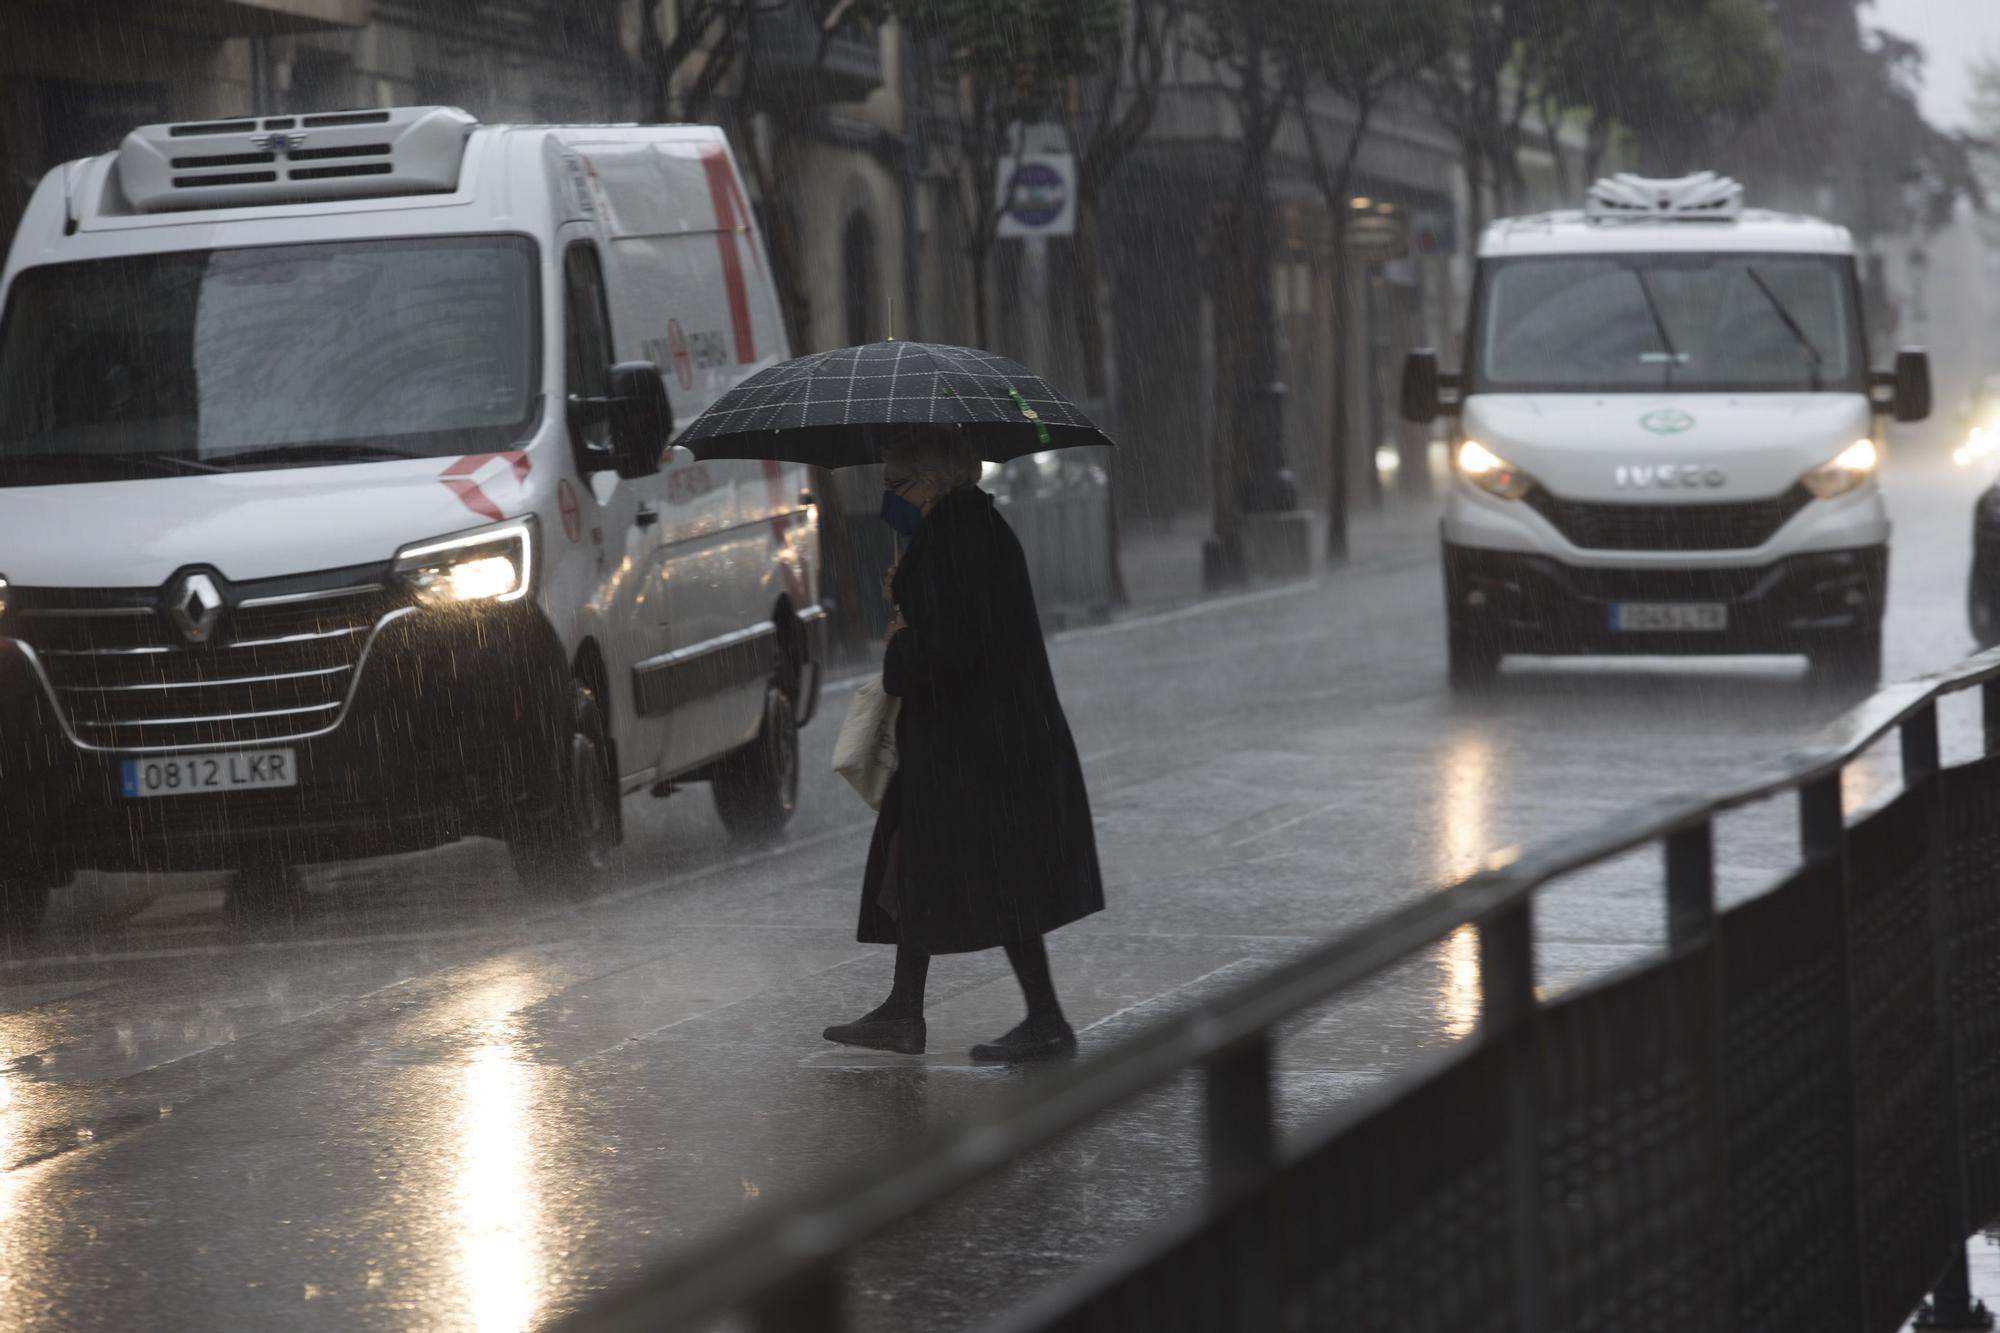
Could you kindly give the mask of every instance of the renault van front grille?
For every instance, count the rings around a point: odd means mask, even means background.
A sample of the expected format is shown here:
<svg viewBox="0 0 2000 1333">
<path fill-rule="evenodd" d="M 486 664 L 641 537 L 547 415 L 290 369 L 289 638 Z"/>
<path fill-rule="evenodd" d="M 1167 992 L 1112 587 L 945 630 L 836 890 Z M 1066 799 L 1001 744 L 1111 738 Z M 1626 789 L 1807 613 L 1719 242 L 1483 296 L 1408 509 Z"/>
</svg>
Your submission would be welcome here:
<svg viewBox="0 0 2000 1333">
<path fill-rule="evenodd" d="M 1708 550 L 1751 550 L 1762 546 L 1813 499 L 1802 484 L 1797 484 L 1776 498 L 1724 503 L 1642 504 L 1584 502 L 1559 497 L 1538 486 L 1523 501 L 1539 512 L 1574 545 L 1582 549 L 1678 552 Z"/>
<path fill-rule="evenodd" d="M 193 643 L 159 590 L 14 589 L 1 633 L 30 647 L 73 741 L 88 749 L 134 752 L 210 749 L 293 740 L 336 726 L 350 698 L 375 632 L 409 606 L 384 580 L 386 569 L 370 569 L 231 587 L 211 633 Z"/>
</svg>

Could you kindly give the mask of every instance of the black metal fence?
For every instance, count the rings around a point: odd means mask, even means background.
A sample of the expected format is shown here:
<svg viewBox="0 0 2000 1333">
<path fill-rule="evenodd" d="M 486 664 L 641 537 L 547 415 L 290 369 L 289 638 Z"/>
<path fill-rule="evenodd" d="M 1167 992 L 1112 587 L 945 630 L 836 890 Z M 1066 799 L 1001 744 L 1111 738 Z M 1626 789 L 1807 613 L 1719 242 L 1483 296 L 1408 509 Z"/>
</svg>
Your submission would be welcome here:
<svg viewBox="0 0 2000 1333">
<path fill-rule="evenodd" d="M 1939 676 L 1884 689 L 1811 745 L 1705 801 L 1657 806 L 1551 845 L 1375 921 L 1068 1071 L 1040 1079 L 993 1114 L 744 1226 L 572 1315 L 565 1331 L 692 1328 L 732 1314 L 763 1330 L 844 1329 L 843 1273 L 868 1237 L 1182 1073 L 1202 1071 L 1210 1190 L 1198 1210 L 1009 1313 L 1004 1328 L 1145 1333 L 1275 1330 L 1693 1332 L 1715 1330 L 1889 1333 L 1936 1287 L 1941 1327 L 1976 1327 L 1963 1308 L 1964 1239 L 2000 1210 L 2000 651 Z M 1346 1108 L 1282 1153 L 1272 1112 L 1275 1026 L 1436 944 L 1467 923 L 1478 929 L 1482 1010 L 1477 1030 L 1440 1061 Z M 1535 896 L 1554 880 L 1652 844 L 1662 846 L 1668 947 L 1661 956 L 1548 1000 L 1534 988 Z M 1718 912 L 1713 831 L 1718 815 L 1757 801 L 1797 797 L 1800 866 L 1773 891 Z M 1899 732 L 1902 792 L 1849 822 L 1841 776 L 1863 750 Z M 1983 693 L 1984 758 L 1941 766 L 1938 700 L 1974 686 Z"/>
</svg>

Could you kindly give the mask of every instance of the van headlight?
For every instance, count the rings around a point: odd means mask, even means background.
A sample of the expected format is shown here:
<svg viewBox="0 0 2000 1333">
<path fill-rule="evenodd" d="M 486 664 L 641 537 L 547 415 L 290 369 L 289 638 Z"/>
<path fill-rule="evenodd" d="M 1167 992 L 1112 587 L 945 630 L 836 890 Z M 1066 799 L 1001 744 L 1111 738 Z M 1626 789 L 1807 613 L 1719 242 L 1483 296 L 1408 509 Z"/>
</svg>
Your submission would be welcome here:
<svg viewBox="0 0 2000 1333">
<path fill-rule="evenodd" d="M 536 535 L 534 519 L 527 518 L 413 545 L 397 553 L 394 575 L 426 605 L 445 606 L 484 602 L 512 602 L 526 596 L 532 585 Z"/>
<path fill-rule="evenodd" d="M 0 577 L 0 617 L 4 617 L 7 607 L 9 583 L 5 577 Z"/>
<path fill-rule="evenodd" d="M 1536 484 L 1531 476 L 1500 457 L 1478 441 L 1469 439 L 1459 445 L 1455 458 L 1458 472 L 1472 484 L 1500 498 L 1518 500 L 1530 493 Z"/>
<path fill-rule="evenodd" d="M 1811 493 L 1819 499 L 1830 499 L 1854 490 L 1875 475 L 1880 459 L 1879 451 L 1872 439 L 1863 438 L 1856 441 L 1830 460 L 1806 473 L 1801 480 Z"/>
</svg>

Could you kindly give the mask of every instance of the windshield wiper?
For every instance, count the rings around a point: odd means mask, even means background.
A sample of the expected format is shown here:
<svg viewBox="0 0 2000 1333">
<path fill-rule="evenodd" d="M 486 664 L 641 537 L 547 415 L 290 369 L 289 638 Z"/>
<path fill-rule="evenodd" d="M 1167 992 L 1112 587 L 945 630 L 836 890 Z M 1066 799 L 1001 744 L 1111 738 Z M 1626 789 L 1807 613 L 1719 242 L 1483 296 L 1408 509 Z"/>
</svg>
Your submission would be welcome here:
<svg viewBox="0 0 2000 1333">
<path fill-rule="evenodd" d="M 217 457 L 223 470 L 248 464 L 274 462 L 327 463 L 381 461 L 418 458 L 424 456 L 361 442 L 310 442 L 298 444 L 266 446 L 234 452 Z"/>
<path fill-rule="evenodd" d="M 227 470 L 209 462 L 178 455 L 142 452 L 109 452 L 83 451 L 72 453 L 42 453 L 36 452 L 0 457 L 0 461 L 19 466 L 31 465 L 57 467 L 87 466 L 99 472 L 108 468 L 129 469 L 143 467 L 175 475 L 212 474 Z"/>
<path fill-rule="evenodd" d="M 1664 387 L 1671 387 L 1674 368 L 1680 363 L 1680 356 L 1674 344 L 1650 286 L 1642 270 L 1635 266 L 1630 270 L 1641 290 L 1643 298 L 1667 357 Z"/>
<path fill-rule="evenodd" d="M 1770 287 L 1755 266 L 1745 265 L 1745 272 L 1809 358 L 1809 378 L 1812 389 L 1818 392 L 1823 386 L 1822 370 L 1824 359 L 1819 349 L 1794 316 Z"/>
<path fill-rule="evenodd" d="M 184 475 L 221 473 L 227 469 L 213 463 L 176 455 L 135 453 L 127 455 L 113 455 L 120 461 L 151 465 Z"/>
</svg>

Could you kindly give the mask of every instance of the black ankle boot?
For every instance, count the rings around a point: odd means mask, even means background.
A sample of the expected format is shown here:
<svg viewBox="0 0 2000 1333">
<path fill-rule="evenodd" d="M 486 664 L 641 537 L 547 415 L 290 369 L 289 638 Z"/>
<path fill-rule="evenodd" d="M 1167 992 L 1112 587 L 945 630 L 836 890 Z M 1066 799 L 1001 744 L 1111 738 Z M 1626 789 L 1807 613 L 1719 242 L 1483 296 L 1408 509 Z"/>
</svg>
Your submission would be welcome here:
<svg viewBox="0 0 2000 1333">
<path fill-rule="evenodd" d="M 1028 1020 L 995 1041 L 974 1046 L 971 1051 L 972 1060 L 983 1063 L 1020 1063 L 1071 1056 L 1075 1054 L 1078 1045 L 1076 1035 L 1066 1020 L 1058 1018 L 1053 1020 Z"/>
<path fill-rule="evenodd" d="M 826 1040 L 846 1045 L 876 1049 L 911 1055 L 924 1054 L 926 1042 L 926 1021 L 922 1018 L 877 1018 L 868 1016 L 853 1022 L 831 1026 L 825 1029 L 823 1035 Z"/>
</svg>

